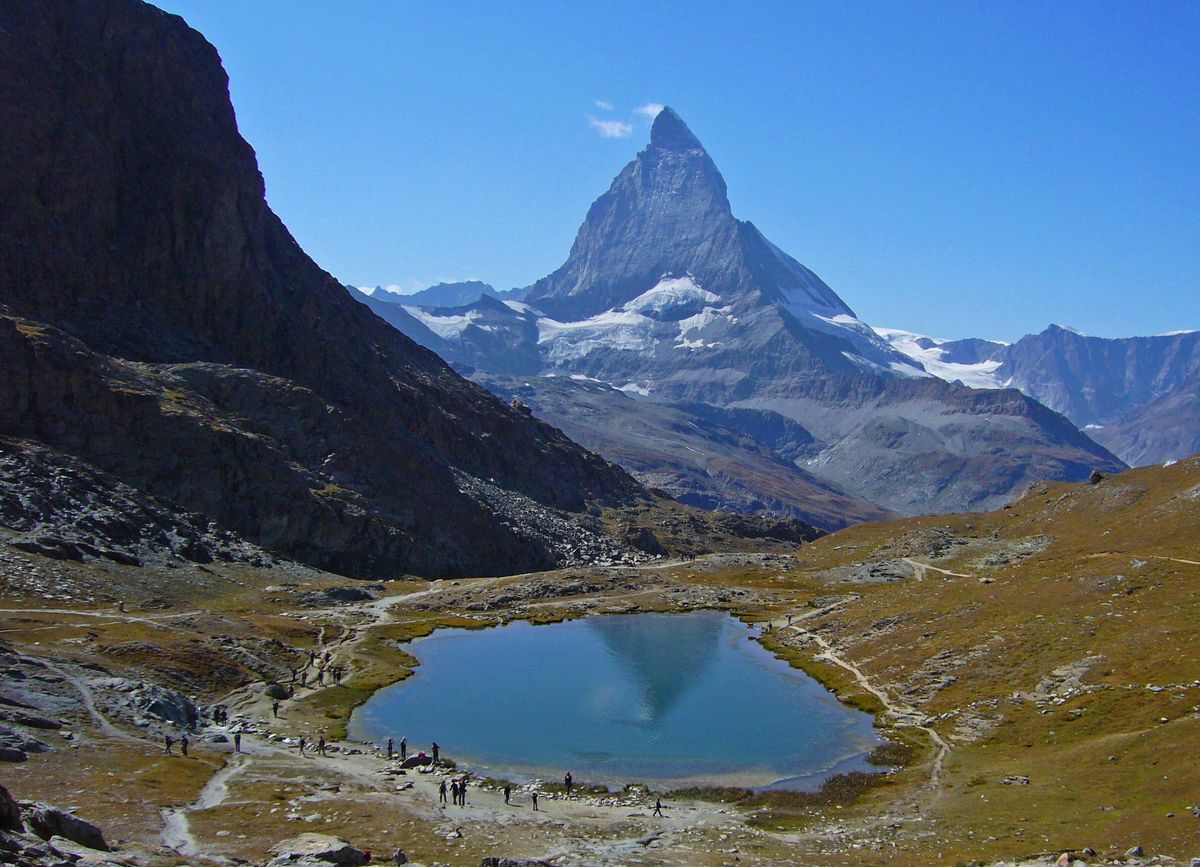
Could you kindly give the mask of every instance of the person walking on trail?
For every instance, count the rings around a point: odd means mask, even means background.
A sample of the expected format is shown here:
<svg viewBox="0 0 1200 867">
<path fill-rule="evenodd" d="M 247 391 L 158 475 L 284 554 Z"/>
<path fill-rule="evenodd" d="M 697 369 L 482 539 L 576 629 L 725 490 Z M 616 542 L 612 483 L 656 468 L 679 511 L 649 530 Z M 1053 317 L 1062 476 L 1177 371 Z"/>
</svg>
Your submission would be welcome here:
<svg viewBox="0 0 1200 867">
<path fill-rule="evenodd" d="M 272 710 L 274 718 L 278 718 L 279 714 L 280 705 L 280 701 L 277 699 L 272 701 Z"/>
<path fill-rule="evenodd" d="M 447 803 L 447 785 L 445 780 L 443 779 L 440 784 L 439 789 L 439 803 L 443 804 Z"/>
<path fill-rule="evenodd" d="M 306 744 L 306 740 L 302 735 L 298 742 L 298 749 L 299 755 L 303 756 Z"/>
<path fill-rule="evenodd" d="M 301 673 L 300 678 L 300 683 L 301 687 L 305 687 L 307 685 L 308 675 L 307 669 Z"/>
<path fill-rule="evenodd" d="M 568 799 L 571 795 L 573 780 L 572 774 L 568 771 L 564 778 L 564 786 Z"/>
<path fill-rule="evenodd" d="M 391 761 L 393 757 L 393 738 L 389 737 L 387 741 L 386 750 L 388 760 Z"/>
<path fill-rule="evenodd" d="M 400 745 L 400 755 L 401 761 L 406 760 L 407 756 L 407 744 L 406 737 L 401 736 Z"/>
<path fill-rule="evenodd" d="M 319 669 L 317 673 L 317 682 L 318 686 L 323 685 L 324 679 L 324 669 Z"/>
<path fill-rule="evenodd" d="M 504 787 L 504 800 L 506 805 L 510 805 L 511 789 L 511 784 L 506 783 Z"/>
<path fill-rule="evenodd" d="M 172 748 L 174 740 L 170 734 L 164 734 L 164 753 L 168 755 L 172 755 Z"/>
<path fill-rule="evenodd" d="M 326 741 L 323 735 L 319 739 L 317 747 L 317 751 L 322 757 L 326 757 Z"/>
<path fill-rule="evenodd" d="M 241 732 L 234 732 L 234 739 L 235 753 L 240 753 L 241 737 Z"/>
<path fill-rule="evenodd" d="M 439 762 L 440 752 L 440 746 L 436 741 L 432 743 L 432 752 L 433 762 L 436 766 Z"/>
<path fill-rule="evenodd" d="M 181 736 L 180 743 L 182 755 L 185 757 L 188 757 L 189 740 L 186 734 Z"/>
<path fill-rule="evenodd" d="M 662 804 L 660 799 L 656 798 L 656 802 L 654 811 L 651 816 L 664 817 Z"/>
<path fill-rule="evenodd" d="M 538 794 L 535 790 L 531 793 L 532 807 L 533 811 L 539 811 L 538 802 Z"/>
</svg>

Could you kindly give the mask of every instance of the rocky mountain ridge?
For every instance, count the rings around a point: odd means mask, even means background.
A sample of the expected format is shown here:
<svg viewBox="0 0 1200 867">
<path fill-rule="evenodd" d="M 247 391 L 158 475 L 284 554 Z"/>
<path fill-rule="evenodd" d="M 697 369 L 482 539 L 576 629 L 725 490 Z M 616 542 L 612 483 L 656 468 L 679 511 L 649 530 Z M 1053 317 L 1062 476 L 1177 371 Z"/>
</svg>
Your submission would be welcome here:
<svg viewBox="0 0 1200 867">
<path fill-rule="evenodd" d="M 0 355 L 6 375 L 0 383 L 0 434 L 48 447 L 184 512 L 196 513 L 279 555 L 353 575 L 476 574 L 553 566 L 559 555 L 489 505 L 478 485 L 497 489 L 583 524 L 596 522 L 586 511 L 647 501 L 648 494 L 621 469 L 573 444 L 557 430 L 502 403 L 370 313 L 304 253 L 268 206 L 253 152 L 238 131 L 217 51 L 182 20 L 137 0 L 98 2 L 11 0 L 0 36 L 0 203 Z"/>
</svg>

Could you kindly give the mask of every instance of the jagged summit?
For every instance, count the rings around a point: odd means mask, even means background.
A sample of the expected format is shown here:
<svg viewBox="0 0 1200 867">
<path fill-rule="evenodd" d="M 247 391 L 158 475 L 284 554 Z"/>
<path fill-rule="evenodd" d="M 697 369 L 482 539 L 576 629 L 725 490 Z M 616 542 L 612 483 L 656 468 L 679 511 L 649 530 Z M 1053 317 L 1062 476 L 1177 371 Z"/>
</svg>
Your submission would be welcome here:
<svg viewBox="0 0 1200 867">
<path fill-rule="evenodd" d="M 704 150 L 703 146 L 699 140 L 675 111 L 669 107 L 664 107 L 654 120 L 651 130 L 650 139 L 650 146 L 666 150 L 684 151 L 689 150 Z"/>
</svg>

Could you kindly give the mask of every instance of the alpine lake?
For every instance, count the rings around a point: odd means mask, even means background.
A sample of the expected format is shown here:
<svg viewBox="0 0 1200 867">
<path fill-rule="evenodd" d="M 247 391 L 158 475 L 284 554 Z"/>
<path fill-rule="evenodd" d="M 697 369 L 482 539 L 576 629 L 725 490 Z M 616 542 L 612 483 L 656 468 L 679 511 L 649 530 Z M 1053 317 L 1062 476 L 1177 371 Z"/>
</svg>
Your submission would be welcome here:
<svg viewBox="0 0 1200 867">
<path fill-rule="evenodd" d="M 515 781 L 559 779 L 569 770 L 576 781 L 617 787 L 634 782 L 675 789 L 691 785 L 726 785 L 753 788 L 813 789 L 831 774 L 865 767 L 865 755 L 880 742 L 869 715 L 845 706 L 815 680 L 769 653 L 752 639 L 755 632 L 725 612 L 705 611 L 682 614 L 653 613 L 594 616 L 547 626 L 516 622 L 485 630 L 445 629 L 411 644 L 421 664 L 409 679 L 379 690 L 350 720 L 350 736 L 378 743 L 406 736 L 411 752 L 429 749 L 434 740 L 462 769 Z"/>
</svg>

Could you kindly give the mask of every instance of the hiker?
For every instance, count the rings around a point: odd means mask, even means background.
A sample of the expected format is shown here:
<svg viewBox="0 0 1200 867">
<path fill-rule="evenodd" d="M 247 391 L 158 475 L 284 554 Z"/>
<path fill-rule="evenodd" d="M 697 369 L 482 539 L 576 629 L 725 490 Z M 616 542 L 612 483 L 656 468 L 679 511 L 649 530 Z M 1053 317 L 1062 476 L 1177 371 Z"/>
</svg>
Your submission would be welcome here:
<svg viewBox="0 0 1200 867">
<path fill-rule="evenodd" d="M 306 744 L 305 737 L 301 736 L 298 742 L 298 747 L 299 755 L 303 756 Z"/>
<path fill-rule="evenodd" d="M 393 757 L 393 740 L 390 736 L 387 741 L 386 749 L 388 761 L 391 761 Z"/>
<path fill-rule="evenodd" d="M 564 778 L 564 784 L 566 792 L 566 796 L 569 798 L 571 794 L 573 780 L 572 775 L 568 770 Z"/>
<path fill-rule="evenodd" d="M 400 757 L 402 762 L 406 760 L 407 754 L 407 744 L 406 737 L 402 737 L 400 741 Z"/>
<path fill-rule="evenodd" d="M 172 748 L 174 740 L 170 734 L 164 734 L 164 753 L 168 755 L 172 755 Z"/>
<path fill-rule="evenodd" d="M 272 703 L 272 709 L 274 718 L 278 718 L 279 714 L 280 705 L 280 701 L 276 699 Z"/>
<path fill-rule="evenodd" d="M 465 778 L 459 781 L 459 798 L 460 806 L 465 807 L 467 803 L 467 781 Z"/>
<path fill-rule="evenodd" d="M 453 805 L 458 806 L 459 802 L 459 784 L 457 780 L 452 780 L 450 786 Z"/>
<path fill-rule="evenodd" d="M 323 685 L 324 679 L 324 669 L 319 669 L 317 673 L 317 685 Z"/>
<path fill-rule="evenodd" d="M 189 740 L 186 734 L 182 734 L 180 741 L 181 750 L 183 757 L 188 757 L 188 752 Z"/>
<path fill-rule="evenodd" d="M 324 662 L 329 663 L 332 655 L 330 651 L 326 651 L 324 655 Z"/>
<path fill-rule="evenodd" d="M 793 615 L 789 614 L 787 617 L 787 626 L 790 627 L 792 626 Z"/>
<path fill-rule="evenodd" d="M 314 650 L 310 650 L 308 656 L 308 663 L 305 667 L 315 666 L 316 662 L 316 653 Z"/>
<path fill-rule="evenodd" d="M 294 698 L 295 694 L 295 684 L 289 684 L 288 689 L 288 699 Z"/>
<path fill-rule="evenodd" d="M 538 811 L 538 793 L 535 791 L 531 792 L 532 806 L 533 811 Z"/>
<path fill-rule="evenodd" d="M 506 783 L 504 787 L 504 800 L 506 805 L 510 805 L 511 789 L 511 784 Z"/>
<path fill-rule="evenodd" d="M 335 666 L 333 669 L 333 673 L 334 679 L 336 684 L 340 684 L 342 676 L 343 670 L 341 666 Z"/>
<path fill-rule="evenodd" d="M 443 804 L 447 803 L 447 785 L 445 780 L 443 779 L 440 784 L 439 789 L 439 803 Z"/>
<path fill-rule="evenodd" d="M 307 683 L 308 675 L 308 671 L 302 671 L 300 679 L 300 683 L 301 687 L 305 687 Z"/>
<path fill-rule="evenodd" d="M 322 757 L 326 757 L 326 741 L 323 735 L 318 738 L 319 739 L 317 747 L 317 751 Z"/>
<path fill-rule="evenodd" d="M 435 741 L 432 745 L 433 764 L 435 765 L 439 764 L 440 748 L 439 744 Z"/>
<path fill-rule="evenodd" d="M 297 669 L 293 666 L 289 666 L 290 676 L 290 682 L 295 683 L 297 676 Z"/>
<path fill-rule="evenodd" d="M 656 798 L 656 802 L 654 812 L 653 810 L 652 816 L 664 817 L 662 809 L 661 799 Z"/>
<path fill-rule="evenodd" d="M 240 753 L 241 737 L 241 732 L 234 732 L 234 739 L 235 753 Z"/>
</svg>

